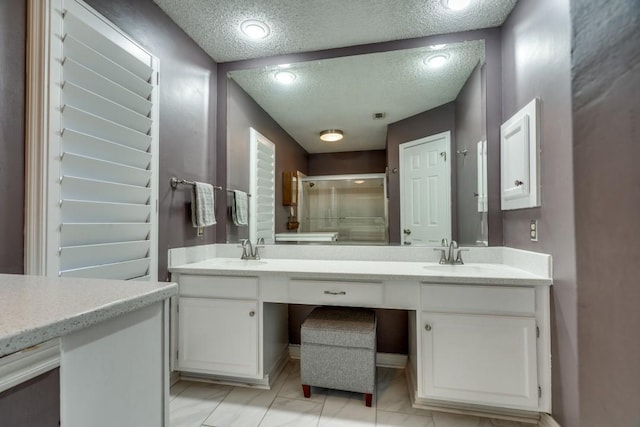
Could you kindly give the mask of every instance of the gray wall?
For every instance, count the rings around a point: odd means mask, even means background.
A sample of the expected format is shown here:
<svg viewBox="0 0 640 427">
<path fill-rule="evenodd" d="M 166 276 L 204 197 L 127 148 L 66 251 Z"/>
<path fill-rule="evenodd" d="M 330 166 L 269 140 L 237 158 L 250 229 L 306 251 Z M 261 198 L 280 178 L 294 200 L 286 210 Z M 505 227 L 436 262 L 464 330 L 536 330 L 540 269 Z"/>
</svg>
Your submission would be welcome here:
<svg viewBox="0 0 640 427">
<path fill-rule="evenodd" d="M 190 190 L 185 187 L 172 191 L 169 181 L 172 176 L 185 179 L 209 182 L 215 182 L 216 159 L 215 154 L 217 64 L 206 54 L 151 0 L 87 0 L 88 4 L 112 21 L 141 45 L 160 59 L 159 202 L 159 280 L 166 278 L 167 252 L 168 248 L 214 243 L 216 234 L 216 227 L 206 228 L 204 237 L 197 238 L 190 221 Z"/>
<path fill-rule="evenodd" d="M 455 103 L 455 150 L 459 151 L 468 150 L 466 155 L 455 154 L 456 170 L 456 185 L 455 189 L 457 214 L 454 218 L 457 222 L 457 233 L 456 240 L 463 245 L 476 245 L 488 239 L 487 213 L 478 212 L 477 183 L 477 142 L 486 139 L 485 92 L 483 64 L 478 64 L 459 93 Z"/>
<path fill-rule="evenodd" d="M 503 215 L 504 245 L 512 247 L 553 254 L 553 279 L 552 297 L 553 409 L 554 417 L 565 427 L 579 427 L 578 327 L 576 307 L 577 291 L 575 247 L 572 159 L 572 132 L 570 70 L 570 25 L 569 0 L 520 0 L 502 28 L 502 122 L 506 120 L 535 97 L 541 99 L 541 208 L 505 211 Z M 529 241 L 529 223 L 531 219 L 538 219 L 539 242 Z"/>
<path fill-rule="evenodd" d="M 364 174 L 365 173 L 384 173 L 386 165 L 386 150 L 370 150 L 366 151 L 360 151 L 329 153 L 317 153 L 309 155 L 309 171 L 308 175 L 312 176 L 319 175 Z"/>
<path fill-rule="evenodd" d="M 574 38 L 572 79 L 574 139 L 573 150 L 576 220 L 575 219 L 578 290 L 578 336 L 580 404 L 580 427 L 617 426 L 640 426 L 640 254 L 640 168 L 638 164 L 640 152 L 640 3 L 636 0 L 618 0 L 605 2 L 593 0 L 575 0 L 571 2 Z"/>
<path fill-rule="evenodd" d="M 389 237 L 390 243 L 400 244 L 400 213 L 399 144 L 451 130 L 451 140 L 456 141 L 455 128 L 455 102 L 451 102 L 389 125 L 387 132 L 387 162 L 389 170 L 389 180 L 388 184 L 389 200 Z M 455 182 L 452 178 L 452 218 L 456 218 L 455 187 Z M 456 222 L 452 220 L 452 236 L 457 236 Z"/>
<path fill-rule="evenodd" d="M 0 6 L 0 75 L 0 248 L 0 273 L 23 273 L 24 180 L 25 84 L 26 1 L 1 1 Z"/>
<path fill-rule="evenodd" d="M 252 127 L 273 142 L 276 146 L 275 221 L 276 233 L 286 231 L 286 225 L 289 214 L 289 208 L 282 205 L 282 171 L 299 171 L 308 175 L 308 153 L 265 112 L 247 93 L 234 82 L 229 80 L 227 94 L 227 184 L 229 188 L 249 191 L 249 128 Z M 227 222 L 227 242 L 237 242 L 240 238 L 248 238 L 248 227 L 237 227 L 227 220 L 228 215 L 220 216 L 217 220 Z"/>
</svg>

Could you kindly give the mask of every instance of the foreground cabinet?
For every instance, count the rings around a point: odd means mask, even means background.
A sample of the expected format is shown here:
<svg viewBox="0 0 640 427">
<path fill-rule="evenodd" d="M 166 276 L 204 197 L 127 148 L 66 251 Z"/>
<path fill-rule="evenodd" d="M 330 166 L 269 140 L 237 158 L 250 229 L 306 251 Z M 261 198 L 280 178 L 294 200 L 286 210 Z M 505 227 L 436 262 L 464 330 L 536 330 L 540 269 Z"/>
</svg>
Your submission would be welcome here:
<svg viewBox="0 0 640 427">
<path fill-rule="evenodd" d="M 179 304 L 178 363 L 179 369 L 185 371 L 235 376 L 244 375 L 255 377 L 258 373 L 258 314 L 257 301 L 250 301 L 204 298 L 194 298 L 182 297 Z"/>
</svg>

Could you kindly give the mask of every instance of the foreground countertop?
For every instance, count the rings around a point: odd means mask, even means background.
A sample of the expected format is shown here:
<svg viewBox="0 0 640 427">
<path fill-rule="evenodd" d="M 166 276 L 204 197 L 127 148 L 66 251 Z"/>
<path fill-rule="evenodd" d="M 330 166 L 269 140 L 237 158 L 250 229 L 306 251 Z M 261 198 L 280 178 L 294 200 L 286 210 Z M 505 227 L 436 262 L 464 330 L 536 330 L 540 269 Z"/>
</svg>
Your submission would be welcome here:
<svg viewBox="0 0 640 427">
<path fill-rule="evenodd" d="M 38 276 L 14 275 L 0 275 L 0 357 L 9 354 L 86 327 L 99 322 L 127 313 L 170 297 L 177 293 L 177 285 L 173 283 L 71 278 L 50 278 Z"/>
<path fill-rule="evenodd" d="M 430 262 L 374 261 L 346 260 L 275 259 L 243 260 L 235 258 L 212 258 L 202 261 L 174 266 L 169 269 L 174 273 L 205 275 L 234 275 L 257 276 L 263 274 L 285 274 L 298 278 L 314 278 L 321 277 L 329 279 L 345 278 L 375 280 L 412 280 L 427 283 L 494 284 L 525 285 L 549 285 L 553 282 L 550 278 L 537 275 L 521 269 L 502 264 L 480 263 L 471 263 L 463 265 L 442 265 Z"/>
</svg>

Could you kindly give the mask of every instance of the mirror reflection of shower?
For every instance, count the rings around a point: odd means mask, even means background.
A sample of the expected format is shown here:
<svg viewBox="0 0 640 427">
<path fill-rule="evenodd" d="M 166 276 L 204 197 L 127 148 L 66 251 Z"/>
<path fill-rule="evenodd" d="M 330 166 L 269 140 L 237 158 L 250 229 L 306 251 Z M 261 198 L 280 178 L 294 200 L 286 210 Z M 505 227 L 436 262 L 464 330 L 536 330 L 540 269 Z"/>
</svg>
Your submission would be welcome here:
<svg viewBox="0 0 640 427">
<path fill-rule="evenodd" d="M 386 179 L 384 172 L 379 174 L 368 174 L 312 176 L 302 178 L 301 194 L 299 208 L 300 228 L 299 232 L 305 233 L 337 233 L 337 243 L 347 243 L 388 244 L 388 217 Z"/>
</svg>

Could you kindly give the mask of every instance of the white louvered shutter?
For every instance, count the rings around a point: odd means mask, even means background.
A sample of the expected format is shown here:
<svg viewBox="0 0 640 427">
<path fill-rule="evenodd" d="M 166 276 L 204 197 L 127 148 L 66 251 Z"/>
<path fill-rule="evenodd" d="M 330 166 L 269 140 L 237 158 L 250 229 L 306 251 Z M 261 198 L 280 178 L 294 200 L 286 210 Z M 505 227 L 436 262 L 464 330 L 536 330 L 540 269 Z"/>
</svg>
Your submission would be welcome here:
<svg viewBox="0 0 640 427">
<path fill-rule="evenodd" d="M 268 243 L 273 243 L 275 236 L 275 144 L 254 129 L 250 128 L 250 214 L 249 220 L 250 230 L 250 239 L 254 242 L 261 237 Z"/>
<path fill-rule="evenodd" d="M 52 144 L 49 167 L 50 177 L 58 179 L 49 186 L 50 208 L 59 210 L 49 217 L 49 238 L 57 242 L 57 263 L 51 257 L 47 263 L 48 275 L 57 272 L 59 276 L 148 280 L 157 278 L 157 174 L 158 116 L 157 59 L 142 49 L 107 20 L 78 0 L 63 0 L 60 34 L 52 27 L 52 40 L 61 44 L 60 73 L 51 73 L 52 84 L 59 84 L 60 124 L 60 144 Z"/>
</svg>

